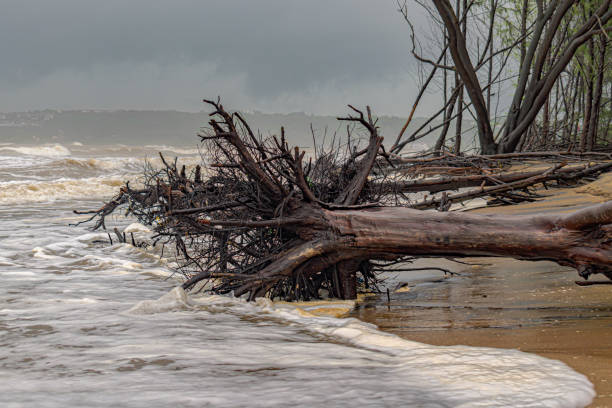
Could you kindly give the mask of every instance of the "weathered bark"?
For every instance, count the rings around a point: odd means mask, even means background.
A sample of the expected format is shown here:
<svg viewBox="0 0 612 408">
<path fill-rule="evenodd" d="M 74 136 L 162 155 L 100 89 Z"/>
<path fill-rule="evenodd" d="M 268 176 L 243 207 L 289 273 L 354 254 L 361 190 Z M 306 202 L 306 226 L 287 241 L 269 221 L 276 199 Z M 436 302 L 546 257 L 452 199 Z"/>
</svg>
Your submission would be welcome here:
<svg viewBox="0 0 612 408">
<path fill-rule="evenodd" d="M 509 216 L 435 212 L 425 212 L 404 208 L 382 208 L 342 211 L 324 211 L 324 215 L 332 230 L 337 231 L 338 239 L 347 243 L 346 249 L 361 254 L 396 254 L 454 256 L 501 256 L 532 260 L 550 260 L 560 264 L 577 268 L 584 275 L 595 272 L 602 272 L 612 277 L 612 202 L 582 209 L 567 215 Z"/>
<path fill-rule="evenodd" d="M 241 295 L 260 287 L 266 287 L 289 277 L 314 275 L 327 268 L 339 268 L 338 276 L 353 281 L 357 262 L 363 260 L 391 260 L 407 256 L 428 256 L 451 257 L 476 256 L 499 256 L 527 260 L 549 260 L 565 266 L 576 268 L 581 276 L 588 278 L 591 274 L 602 273 L 612 279 L 612 201 L 580 210 L 568 215 L 508 216 L 439 212 L 427 212 L 401 207 L 389 207 L 355 210 L 328 210 L 309 206 L 301 209 L 298 217 L 306 221 L 297 228 L 298 234 L 305 233 L 310 240 L 286 252 L 277 260 L 259 272 L 257 276 L 236 289 L 235 294 Z M 338 286 L 346 288 L 336 296 L 345 297 L 353 295 L 353 282 L 343 282 Z M 189 287 L 193 280 L 183 286 Z"/>
<path fill-rule="evenodd" d="M 339 262 L 336 266 L 340 283 L 339 286 L 339 292 L 338 297 L 342 299 L 355 299 L 357 296 L 357 274 L 361 261 L 352 259 Z"/>
<path fill-rule="evenodd" d="M 545 174 L 546 170 L 535 170 L 529 171 L 506 172 L 497 174 L 482 174 L 462 176 L 448 176 L 422 180 L 406 181 L 396 183 L 391 187 L 405 193 L 425 191 L 433 193 L 452 190 L 456 190 L 461 188 L 481 186 L 479 187 L 502 185 L 528 179 Z M 612 162 L 609 162 L 594 166 L 581 165 L 577 166 L 572 166 L 558 169 L 547 176 L 545 181 L 552 180 L 556 178 L 565 181 L 574 178 L 578 180 L 583 177 L 589 175 L 596 175 L 600 172 L 606 171 L 612 166 Z"/>
</svg>

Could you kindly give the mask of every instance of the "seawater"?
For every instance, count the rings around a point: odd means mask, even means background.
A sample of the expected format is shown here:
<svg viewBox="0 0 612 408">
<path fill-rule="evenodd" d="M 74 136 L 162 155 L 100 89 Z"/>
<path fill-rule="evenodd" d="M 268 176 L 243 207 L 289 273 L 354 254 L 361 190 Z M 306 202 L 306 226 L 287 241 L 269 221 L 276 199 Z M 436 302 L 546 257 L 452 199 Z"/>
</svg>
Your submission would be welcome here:
<svg viewBox="0 0 612 408">
<path fill-rule="evenodd" d="M 124 180 L 136 180 L 147 156 L 156 161 L 155 148 L 64 146 L 23 146 L 0 144 L 0 357 L 0 407 L 117 407 L 356 406 L 485 407 L 581 407 L 591 402 L 595 392 L 587 379 L 560 362 L 513 350 L 458 346 L 440 347 L 404 340 L 357 319 L 314 316 L 292 306 L 261 299 L 251 303 L 227 297 L 185 294 L 158 249 L 148 250 L 125 244 L 109 244 L 106 232 L 90 232 L 86 226 L 71 227 L 67 224 L 83 219 L 71 210 L 98 208 Z M 163 148 L 171 158 L 174 152 L 191 165 L 200 159 L 197 150 Z M 134 221 L 116 217 L 115 222 L 122 229 Z"/>
</svg>

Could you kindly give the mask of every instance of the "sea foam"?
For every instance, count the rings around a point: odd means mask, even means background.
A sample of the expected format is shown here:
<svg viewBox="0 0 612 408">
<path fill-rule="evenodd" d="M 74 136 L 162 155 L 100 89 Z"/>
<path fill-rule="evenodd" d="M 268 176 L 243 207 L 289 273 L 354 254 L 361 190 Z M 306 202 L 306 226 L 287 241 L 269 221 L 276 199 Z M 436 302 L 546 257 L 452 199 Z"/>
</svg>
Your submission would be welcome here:
<svg viewBox="0 0 612 408">
<path fill-rule="evenodd" d="M 62 145 L 58 144 L 54 144 L 52 145 L 26 146 L 0 146 L 0 151 L 10 151 L 21 154 L 26 155 L 36 156 L 53 157 L 61 157 L 68 156 L 71 154 L 70 150 Z"/>
<path fill-rule="evenodd" d="M 203 310 L 262 318 L 266 316 L 281 323 L 295 325 L 316 335 L 323 335 L 338 342 L 393 357 L 390 369 L 394 370 L 398 380 L 405 381 L 407 387 L 416 386 L 420 388 L 419 401 L 406 401 L 407 405 L 429 406 L 478 407 L 584 407 L 593 400 L 595 393 L 592 385 L 585 376 L 574 371 L 562 362 L 515 350 L 461 346 L 434 346 L 403 339 L 393 334 L 382 332 L 377 327 L 354 318 L 340 318 L 325 316 L 317 316 L 291 304 L 274 302 L 262 298 L 250 303 L 243 300 L 222 296 L 211 296 L 205 295 L 189 296 L 178 286 L 157 300 L 141 301 L 129 310 L 129 314 L 142 314 L 161 313 L 190 309 L 194 311 Z"/>
<path fill-rule="evenodd" d="M 45 202 L 70 199 L 86 199 L 111 197 L 117 193 L 124 180 L 118 177 L 94 177 L 82 179 L 71 179 L 65 178 L 49 181 L 15 181 L 0 183 L 0 205 L 21 204 L 26 203 Z"/>
</svg>

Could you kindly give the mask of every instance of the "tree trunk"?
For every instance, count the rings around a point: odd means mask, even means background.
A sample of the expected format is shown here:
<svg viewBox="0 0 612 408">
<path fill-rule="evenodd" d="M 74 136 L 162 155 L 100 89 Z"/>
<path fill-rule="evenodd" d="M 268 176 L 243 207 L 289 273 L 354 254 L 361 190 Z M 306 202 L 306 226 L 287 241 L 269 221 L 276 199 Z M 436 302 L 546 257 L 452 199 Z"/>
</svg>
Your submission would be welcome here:
<svg viewBox="0 0 612 408">
<path fill-rule="evenodd" d="M 491 94 L 493 70 L 494 52 L 493 30 L 495 25 L 496 0 L 490 0 L 489 21 L 488 23 L 490 28 L 489 41 L 489 60 L 487 76 L 487 84 L 490 84 L 487 88 L 487 111 L 489 114 L 489 121 L 491 121 L 491 112 L 492 108 L 491 103 Z M 463 29 L 464 37 L 466 34 L 466 28 Z"/>
<path fill-rule="evenodd" d="M 544 105 L 543 112 L 542 130 L 540 136 L 542 144 L 548 143 L 548 139 L 550 128 L 550 97 L 547 97 Z"/>
<path fill-rule="evenodd" d="M 434 147 L 434 151 L 437 155 L 441 154 L 443 148 L 446 140 L 446 136 L 448 132 L 453 114 L 457 98 L 457 92 L 453 92 L 451 96 L 451 100 L 449 105 L 445 113 L 444 118 L 444 125 L 442 130 L 438 138 Z M 459 95 L 462 93 L 459 91 Z"/>
<path fill-rule="evenodd" d="M 593 94 L 593 100 L 591 108 L 591 112 L 586 147 L 587 151 L 592 151 L 596 143 L 600 112 L 603 89 L 603 84 L 605 68 L 606 38 L 604 34 L 600 35 L 599 55 L 598 53 L 597 71 L 593 70 L 593 74 L 597 73 L 597 78 Z M 592 61 L 592 65 L 596 62 Z"/>
<path fill-rule="evenodd" d="M 578 149 L 580 152 L 580 142 L 579 137 L 581 134 L 581 116 L 584 112 L 585 100 L 585 87 L 586 85 L 583 77 L 580 75 L 578 78 L 578 87 L 577 92 L 578 104 L 577 113 L 576 117 L 575 122 L 574 132 L 572 136 L 574 141 L 574 145 L 578 145 Z"/>
<path fill-rule="evenodd" d="M 434 3 L 448 31 L 449 39 L 449 46 L 456 69 L 464 83 L 476 114 L 478 132 L 481 150 L 482 154 L 492 154 L 497 150 L 489 120 L 489 115 L 486 108 L 486 102 L 473 65 L 470 59 L 466 46 L 465 40 L 458 20 L 448 0 L 433 0 Z"/>
<path fill-rule="evenodd" d="M 339 280 L 339 292 L 338 297 L 342 299 L 355 299 L 357 296 L 357 270 L 359 269 L 360 261 L 358 260 L 347 260 L 338 263 L 336 266 Z"/>
<path fill-rule="evenodd" d="M 521 9 L 521 24 L 520 35 L 522 39 L 520 45 L 520 55 L 519 66 L 522 67 L 526 57 L 527 49 L 527 19 L 529 4 L 529 0 L 524 0 Z"/>
<path fill-rule="evenodd" d="M 580 146 L 580 151 L 584 151 L 587 149 L 588 141 L 588 137 L 591 120 L 592 110 L 593 96 L 593 85 L 592 78 L 588 77 L 586 80 L 585 89 L 586 87 L 585 102 L 585 108 L 583 122 L 583 127 L 581 135 Z"/>
<path fill-rule="evenodd" d="M 586 208 L 567 215 L 506 216 L 473 214 L 452 212 L 427 212 L 401 207 L 388 207 L 354 210 L 329 210 L 305 205 L 295 216 L 305 223 L 296 229 L 298 235 L 309 236 L 309 241 L 288 250 L 277 260 L 259 272 L 256 280 L 250 280 L 234 292 L 238 296 L 253 290 L 254 285 L 261 286 L 292 276 L 317 274 L 323 268 L 336 266 L 344 271 L 339 276 L 353 280 L 358 263 L 364 260 L 394 260 L 404 256 L 465 257 L 482 256 L 509 257 L 525 260 L 547 260 L 577 269 L 580 275 L 586 278 L 592 274 L 601 273 L 612 279 L 612 201 Z M 346 288 L 338 295 L 345 297 L 352 292 L 352 283 L 343 282 L 339 285 Z"/>
<path fill-rule="evenodd" d="M 464 103 L 464 88 L 465 87 L 461 86 L 458 97 L 458 114 L 455 125 L 455 139 L 454 148 L 453 152 L 457 155 L 461 153 L 462 138 L 463 112 L 465 104 Z M 461 31 L 464 37 L 464 39 L 467 32 L 467 16 L 463 20 L 461 27 Z M 457 71 L 455 73 L 455 86 L 459 86 L 461 81 L 460 76 Z M 463 0 L 463 10 L 465 11 L 467 8 L 467 1 Z M 459 0 L 457 0 L 457 14 L 459 15 L 460 4 Z M 490 91 L 490 86 L 487 90 Z M 491 38 L 491 45 L 493 42 Z M 493 59 L 491 57 L 491 64 Z M 487 104 L 487 110 L 489 109 Z"/>
<path fill-rule="evenodd" d="M 562 140 L 563 142 L 567 142 L 570 150 L 574 148 L 573 131 L 574 127 L 575 111 L 576 101 L 578 94 L 579 86 L 578 79 L 576 75 L 572 75 L 569 86 L 570 92 L 570 97 L 569 106 L 570 107 L 566 108 L 565 117 Z M 565 94 L 563 98 L 568 98 Z M 566 104 L 567 107 L 567 101 Z"/>
<path fill-rule="evenodd" d="M 610 276 L 612 264 L 612 201 L 608 203 L 587 208 L 568 215 L 513 216 L 483 215 L 447 212 L 426 212 L 398 207 L 343 211 L 324 211 L 324 215 L 332 230 L 337 231 L 339 241 L 348 238 L 345 249 L 348 253 L 355 251 L 363 257 L 365 252 L 374 258 L 377 254 L 405 254 L 431 256 L 500 256 L 531 260 L 550 260 L 560 264 L 577 268 L 583 274 L 596 271 L 605 271 Z"/>
</svg>

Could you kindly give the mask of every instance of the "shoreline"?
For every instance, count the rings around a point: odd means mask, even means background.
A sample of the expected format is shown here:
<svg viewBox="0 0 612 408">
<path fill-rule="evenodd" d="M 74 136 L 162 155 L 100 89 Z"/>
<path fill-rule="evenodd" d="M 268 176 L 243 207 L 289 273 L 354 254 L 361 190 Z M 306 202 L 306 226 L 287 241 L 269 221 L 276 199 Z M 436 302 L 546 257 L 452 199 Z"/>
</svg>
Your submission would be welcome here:
<svg viewBox="0 0 612 408">
<path fill-rule="evenodd" d="M 609 285 L 582 287 L 575 284 L 576 272 L 549 262 L 531 262 L 500 258 L 473 258 L 471 262 L 487 262 L 485 266 L 465 267 L 461 276 L 430 283 L 409 284 L 409 290 L 391 293 L 391 302 L 387 304 L 386 295 L 365 297 L 349 315 L 376 325 L 381 329 L 406 339 L 439 346 L 459 345 L 514 349 L 561 361 L 589 378 L 595 387 L 597 395 L 591 407 L 612 407 L 612 299 Z"/>
<path fill-rule="evenodd" d="M 544 261 L 538 262 L 520 261 L 507 258 L 467 258 L 462 260 L 473 265 L 458 264 L 444 259 L 423 259 L 413 266 L 441 266 L 461 273 L 461 275 L 443 278 L 440 273 L 416 276 L 409 272 L 396 272 L 390 279 L 404 284 L 404 288 L 391 293 L 391 303 L 385 295 L 366 297 L 348 315 L 376 325 L 381 329 L 406 339 L 439 346 L 458 345 L 516 349 L 561 361 L 589 378 L 598 393 L 590 407 L 612 407 L 612 289 L 609 284 L 583 287 L 574 284 L 580 279 L 575 270 Z M 531 214 L 539 212 L 565 212 L 609 200 L 612 196 L 612 174 L 608 173 L 589 184 L 571 188 L 546 190 L 542 193 L 548 196 L 539 201 L 511 206 L 478 208 L 472 211 L 485 214 Z M 591 280 L 607 280 L 601 276 L 595 276 Z"/>
</svg>

